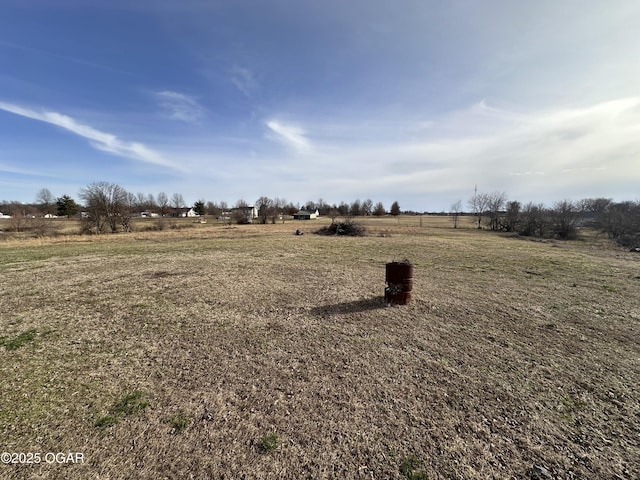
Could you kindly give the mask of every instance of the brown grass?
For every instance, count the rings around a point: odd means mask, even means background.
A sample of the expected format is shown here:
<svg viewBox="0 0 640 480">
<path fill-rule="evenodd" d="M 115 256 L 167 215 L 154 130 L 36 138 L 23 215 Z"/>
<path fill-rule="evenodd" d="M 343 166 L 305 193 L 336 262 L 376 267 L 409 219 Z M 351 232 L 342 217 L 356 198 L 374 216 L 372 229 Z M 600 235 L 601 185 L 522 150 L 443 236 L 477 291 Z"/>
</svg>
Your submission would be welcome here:
<svg viewBox="0 0 640 480">
<path fill-rule="evenodd" d="M 640 256 L 611 247 L 598 237 L 570 243 L 525 241 L 471 229 L 453 230 L 438 222 L 427 225 L 389 219 L 368 224 L 369 236 L 361 238 L 294 236 L 295 228 L 318 228 L 313 222 L 225 227 L 207 224 L 184 230 L 1 242 L 0 249 L 0 335 L 5 343 L 32 331 L 15 350 L 0 346 L 0 435 L 3 452 L 83 452 L 86 462 L 80 465 L 0 465 L 0 478 L 197 478 L 409 478 L 494 478 L 529 478 L 535 464 L 543 466 L 559 478 L 640 478 L 640 399 L 639 391 Z M 386 307 L 382 301 L 386 261 L 410 258 L 415 272 L 413 300 L 407 307 Z"/>
</svg>

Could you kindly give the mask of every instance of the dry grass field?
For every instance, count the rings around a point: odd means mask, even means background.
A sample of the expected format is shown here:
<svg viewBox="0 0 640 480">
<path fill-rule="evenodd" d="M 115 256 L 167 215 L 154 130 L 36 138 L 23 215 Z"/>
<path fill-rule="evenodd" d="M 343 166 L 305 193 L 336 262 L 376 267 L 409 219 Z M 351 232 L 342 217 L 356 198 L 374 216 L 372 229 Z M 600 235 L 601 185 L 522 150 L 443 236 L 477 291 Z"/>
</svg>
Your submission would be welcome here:
<svg viewBox="0 0 640 480">
<path fill-rule="evenodd" d="M 495 478 L 640 479 L 640 255 L 615 248 L 596 236 L 576 242 L 530 241 L 467 228 L 453 230 L 446 218 L 424 218 L 422 227 L 417 218 L 369 220 L 369 236 L 358 238 L 328 237 L 309 234 L 322 222 L 235 226 L 205 224 L 179 230 L 84 237 L 78 236 L 0 241 L 0 451 L 41 453 L 41 464 L 0 464 L 0 479 L 319 479 L 480 479 Z M 409 305 L 389 307 L 383 301 L 385 262 L 407 258 L 415 264 L 413 300 Z M 45 463 L 45 452 L 82 452 L 84 463 Z M 297 227 L 306 230 L 303 236 L 292 235 Z"/>
</svg>

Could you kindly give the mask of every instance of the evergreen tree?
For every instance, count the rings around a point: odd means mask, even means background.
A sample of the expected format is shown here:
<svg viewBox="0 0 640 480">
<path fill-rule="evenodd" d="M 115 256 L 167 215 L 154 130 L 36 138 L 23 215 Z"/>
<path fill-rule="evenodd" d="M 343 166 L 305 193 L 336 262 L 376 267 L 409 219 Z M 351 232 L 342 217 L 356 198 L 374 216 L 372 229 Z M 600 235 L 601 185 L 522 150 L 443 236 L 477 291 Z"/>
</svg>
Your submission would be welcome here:
<svg viewBox="0 0 640 480">
<path fill-rule="evenodd" d="M 79 205 L 70 197 L 68 195 L 64 195 L 56 199 L 57 213 L 58 216 L 67 216 L 68 218 L 78 213 L 80 209 Z"/>
</svg>

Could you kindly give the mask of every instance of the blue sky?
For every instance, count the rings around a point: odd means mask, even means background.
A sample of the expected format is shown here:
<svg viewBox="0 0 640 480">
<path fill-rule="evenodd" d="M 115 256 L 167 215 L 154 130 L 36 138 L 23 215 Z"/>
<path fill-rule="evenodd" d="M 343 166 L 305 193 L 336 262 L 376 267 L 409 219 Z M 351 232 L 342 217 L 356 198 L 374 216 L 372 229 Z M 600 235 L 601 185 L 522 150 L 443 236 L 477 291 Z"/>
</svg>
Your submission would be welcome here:
<svg viewBox="0 0 640 480">
<path fill-rule="evenodd" d="M 189 205 L 198 199 L 234 203 L 241 198 L 251 202 L 264 195 L 301 203 L 308 200 L 336 202 L 370 198 L 389 206 L 394 199 L 405 209 L 443 211 L 459 198 L 466 204 L 476 185 L 481 192 L 505 191 L 510 199 L 540 202 L 600 196 L 632 200 L 640 198 L 640 3 L 635 0 L 546 0 L 526 1 L 496 0 L 313 1 L 293 0 L 234 1 L 160 0 L 148 1 L 4 0 L 0 22 L 0 200 L 34 201 L 37 191 L 46 187 L 56 196 L 67 194 L 77 198 L 79 190 L 94 181 L 112 181 L 135 193 L 181 193 Z"/>
</svg>

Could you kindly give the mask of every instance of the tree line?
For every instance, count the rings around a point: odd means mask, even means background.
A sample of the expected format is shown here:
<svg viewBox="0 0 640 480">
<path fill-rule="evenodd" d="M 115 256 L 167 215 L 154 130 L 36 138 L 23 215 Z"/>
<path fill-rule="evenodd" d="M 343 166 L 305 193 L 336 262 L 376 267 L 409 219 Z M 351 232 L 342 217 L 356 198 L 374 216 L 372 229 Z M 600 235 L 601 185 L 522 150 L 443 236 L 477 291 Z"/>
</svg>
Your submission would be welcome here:
<svg viewBox="0 0 640 480">
<path fill-rule="evenodd" d="M 468 201 L 469 213 L 475 216 L 477 228 L 486 227 L 494 231 L 514 232 L 524 236 L 551 237 L 561 239 L 577 239 L 579 227 L 590 227 L 605 234 L 623 246 L 636 247 L 640 244 L 640 200 L 616 202 L 609 198 L 587 198 L 576 201 L 566 199 L 554 202 L 551 206 L 546 206 L 542 203 L 529 202 L 524 204 L 516 200 L 508 200 L 505 192 L 475 193 Z M 451 216 L 456 228 L 461 211 L 462 202 L 458 201 L 451 205 Z"/>
<path fill-rule="evenodd" d="M 577 201 L 563 200 L 555 202 L 549 206 L 539 203 L 509 200 L 505 192 L 480 193 L 476 191 L 468 200 L 465 212 L 461 200 L 454 202 L 448 212 L 453 221 L 453 227 L 457 229 L 461 215 L 474 215 L 477 228 L 487 228 L 493 231 L 513 232 L 521 235 L 565 239 L 577 238 L 579 227 L 591 227 L 605 234 L 622 245 L 636 247 L 640 245 L 640 200 L 616 202 L 608 198 L 588 198 Z M 174 215 L 188 206 L 179 192 L 169 196 L 164 191 L 155 195 L 129 192 L 118 184 L 107 182 L 95 182 L 80 190 L 78 202 L 69 195 L 54 197 L 46 187 L 38 191 L 34 204 L 0 201 L 0 212 L 13 217 L 13 229 L 19 231 L 27 218 L 52 216 L 69 217 L 81 215 L 84 231 L 95 233 L 131 231 L 133 215 L 145 212 L 161 217 Z M 275 222 L 293 216 L 301 206 L 277 197 L 260 196 L 253 205 L 241 198 L 231 206 L 226 201 L 214 202 L 200 199 L 191 206 L 197 215 L 207 215 L 233 222 L 242 223 L 246 221 L 244 208 L 255 205 L 260 223 Z M 382 202 L 375 203 L 370 199 L 357 199 L 352 202 L 330 203 L 320 200 L 307 202 L 301 207 L 334 220 L 339 217 L 382 216 L 389 214 L 395 216 L 418 212 L 402 211 L 396 200 L 387 211 Z"/>
<path fill-rule="evenodd" d="M 79 191 L 79 202 L 66 194 L 56 198 L 47 188 L 38 190 L 34 204 L 0 201 L 0 212 L 13 217 L 14 229 L 19 231 L 24 219 L 48 217 L 81 217 L 85 231 L 93 233 L 101 233 L 122 231 L 127 232 L 132 230 L 132 217 L 144 212 L 152 216 L 164 217 L 176 215 L 188 207 L 181 193 L 173 193 L 170 198 L 165 192 L 160 192 L 156 195 L 141 193 L 135 194 L 114 183 L 101 181 L 92 183 Z M 254 206 L 257 210 L 259 223 L 273 222 L 290 217 L 300 210 L 300 205 L 278 197 L 260 196 L 253 205 L 240 197 L 231 207 L 226 201 L 215 202 L 199 199 L 191 207 L 198 216 L 208 215 L 231 222 L 244 223 L 247 219 L 244 213 L 245 207 Z M 400 207 L 397 201 L 392 204 L 389 213 L 381 202 L 374 203 L 370 198 L 363 201 L 359 199 L 349 203 L 330 204 L 320 199 L 306 202 L 302 208 L 312 211 L 318 211 L 319 215 L 334 218 L 341 216 L 382 216 L 388 213 L 395 216 L 400 215 Z"/>
</svg>

